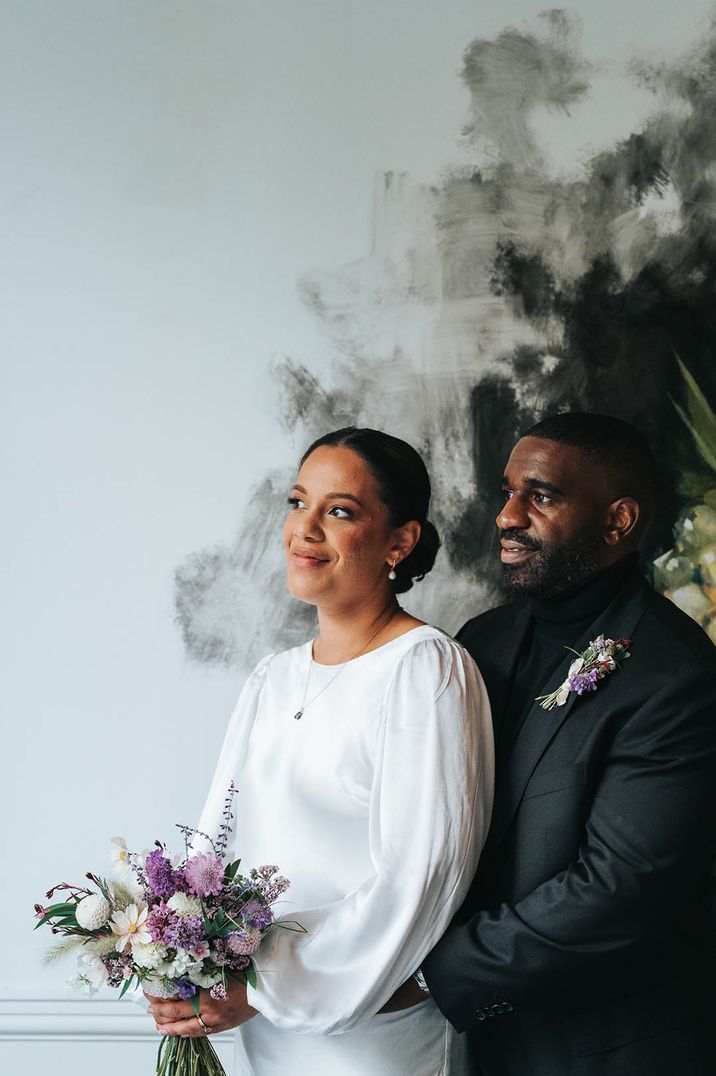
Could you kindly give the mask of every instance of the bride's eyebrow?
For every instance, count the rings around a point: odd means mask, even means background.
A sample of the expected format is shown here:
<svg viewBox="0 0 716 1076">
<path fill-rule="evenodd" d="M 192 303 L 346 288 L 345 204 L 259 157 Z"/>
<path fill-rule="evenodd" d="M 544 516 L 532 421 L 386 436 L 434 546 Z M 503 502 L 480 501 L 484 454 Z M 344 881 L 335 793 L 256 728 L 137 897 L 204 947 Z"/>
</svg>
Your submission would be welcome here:
<svg viewBox="0 0 716 1076">
<path fill-rule="evenodd" d="M 351 493 L 337 491 L 335 492 L 330 492 L 325 495 L 327 500 L 332 500 L 336 499 L 345 500 L 349 500 L 356 504 L 362 508 L 364 507 L 361 501 Z M 292 489 L 304 494 L 307 492 L 301 485 L 295 484 Z"/>
</svg>

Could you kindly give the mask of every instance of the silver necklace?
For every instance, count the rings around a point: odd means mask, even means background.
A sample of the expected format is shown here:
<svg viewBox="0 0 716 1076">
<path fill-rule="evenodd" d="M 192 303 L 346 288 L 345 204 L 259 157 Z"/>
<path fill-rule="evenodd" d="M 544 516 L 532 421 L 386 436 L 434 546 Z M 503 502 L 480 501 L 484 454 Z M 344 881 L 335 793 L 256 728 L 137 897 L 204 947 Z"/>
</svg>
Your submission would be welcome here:
<svg viewBox="0 0 716 1076">
<path fill-rule="evenodd" d="M 340 666 L 338 670 L 331 678 L 317 693 L 307 700 L 308 690 L 312 668 L 312 645 L 309 652 L 309 661 L 302 702 L 300 707 L 293 716 L 296 721 L 301 719 L 307 707 L 313 703 L 327 688 L 331 686 L 346 667 L 348 663 L 360 655 L 400 611 L 400 608 L 392 610 L 388 618 L 384 620 L 366 642 Z"/>
</svg>

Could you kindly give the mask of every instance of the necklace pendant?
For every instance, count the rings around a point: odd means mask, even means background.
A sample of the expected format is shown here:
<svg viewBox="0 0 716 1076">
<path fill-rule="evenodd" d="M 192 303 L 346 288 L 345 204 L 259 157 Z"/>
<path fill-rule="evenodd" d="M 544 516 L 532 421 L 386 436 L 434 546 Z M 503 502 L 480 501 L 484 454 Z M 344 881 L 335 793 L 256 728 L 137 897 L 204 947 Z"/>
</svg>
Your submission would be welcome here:
<svg viewBox="0 0 716 1076">
<path fill-rule="evenodd" d="M 302 718 L 303 714 L 303 708 L 300 708 L 294 715 L 294 720 L 299 720 Z"/>
</svg>

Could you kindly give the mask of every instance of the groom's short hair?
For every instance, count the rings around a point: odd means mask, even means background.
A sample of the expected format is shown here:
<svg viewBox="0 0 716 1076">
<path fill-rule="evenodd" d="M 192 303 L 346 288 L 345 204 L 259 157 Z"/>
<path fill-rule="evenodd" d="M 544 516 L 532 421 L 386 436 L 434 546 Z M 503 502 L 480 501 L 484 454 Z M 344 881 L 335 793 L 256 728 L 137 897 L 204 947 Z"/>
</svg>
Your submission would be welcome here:
<svg viewBox="0 0 716 1076">
<path fill-rule="evenodd" d="M 657 478 L 656 462 L 646 439 L 636 427 L 616 417 L 587 412 L 566 412 L 544 418 L 523 432 L 522 437 L 534 437 L 575 447 L 584 455 L 587 466 L 592 466 L 605 476 L 615 496 L 631 496 L 639 503 L 645 523 L 653 512 L 656 498 Z"/>
</svg>

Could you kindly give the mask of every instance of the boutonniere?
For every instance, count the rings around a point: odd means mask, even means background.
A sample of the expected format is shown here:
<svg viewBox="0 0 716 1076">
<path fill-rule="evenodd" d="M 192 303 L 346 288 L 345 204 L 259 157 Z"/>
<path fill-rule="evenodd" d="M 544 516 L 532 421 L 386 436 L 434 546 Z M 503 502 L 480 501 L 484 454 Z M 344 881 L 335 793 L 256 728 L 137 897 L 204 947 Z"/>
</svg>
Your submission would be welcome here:
<svg viewBox="0 0 716 1076">
<path fill-rule="evenodd" d="M 537 697 L 535 701 L 540 702 L 543 709 L 548 710 L 565 704 L 570 694 L 582 695 L 587 692 L 596 691 L 599 682 L 616 670 L 622 661 L 630 656 L 628 649 L 631 640 L 623 638 L 616 640 L 608 639 L 602 634 L 592 641 L 582 653 L 571 651 L 577 655 L 570 666 L 567 677 L 558 689 L 549 694 Z"/>
</svg>

